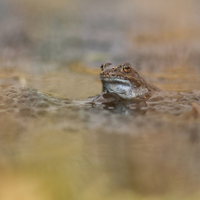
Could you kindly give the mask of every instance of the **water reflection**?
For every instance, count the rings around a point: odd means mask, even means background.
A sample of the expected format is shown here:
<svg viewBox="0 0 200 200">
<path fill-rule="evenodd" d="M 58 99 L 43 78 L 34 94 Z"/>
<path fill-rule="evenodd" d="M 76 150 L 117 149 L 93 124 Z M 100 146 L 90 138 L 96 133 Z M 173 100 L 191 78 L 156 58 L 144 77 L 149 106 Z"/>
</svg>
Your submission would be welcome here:
<svg viewBox="0 0 200 200">
<path fill-rule="evenodd" d="M 112 113 L 118 114 L 129 115 L 145 115 L 147 110 L 147 105 L 145 101 L 141 101 L 131 100 L 130 101 L 126 100 L 123 99 L 116 94 L 114 93 L 103 93 L 94 97 L 89 98 L 89 100 L 88 105 L 89 104 L 93 107 L 99 107 L 99 106 L 103 109 L 108 110 Z"/>
</svg>

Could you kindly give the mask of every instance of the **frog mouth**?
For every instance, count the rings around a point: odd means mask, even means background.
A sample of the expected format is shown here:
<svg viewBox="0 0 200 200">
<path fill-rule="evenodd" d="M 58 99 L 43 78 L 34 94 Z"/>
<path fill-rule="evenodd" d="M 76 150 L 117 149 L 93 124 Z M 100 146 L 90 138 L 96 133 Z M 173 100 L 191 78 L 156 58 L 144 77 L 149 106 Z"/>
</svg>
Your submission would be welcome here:
<svg viewBox="0 0 200 200">
<path fill-rule="evenodd" d="M 131 81 L 124 77 L 116 76 L 110 76 L 100 75 L 103 87 L 102 90 L 103 93 L 109 93 L 116 94 L 121 98 L 127 100 L 137 100 L 138 98 L 142 98 L 146 100 L 146 98 L 145 94 L 149 93 L 147 88 L 142 88 L 136 80 L 135 81 Z"/>
<path fill-rule="evenodd" d="M 135 92 L 136 86 L 128 80 L 123 77 L 115 76 L 100 76 L 103 86 L 103 92 L 106 93 L 112 93 L 116 94 L 122 98 L 125 99 L 131 99 L 135 97 L 136 96 Z"/>
<path fill-rule="evenodd" d="M 117 83 L 121 84 L 120 83 L 123 85 L 126 85 L 131 87 L 131 82 L 123 77 L 117 76 L 100 76 L 100 78 L 103 84 L 106 82 L 111 84 L 114 83 L 112 84 Z"/>
</svg>

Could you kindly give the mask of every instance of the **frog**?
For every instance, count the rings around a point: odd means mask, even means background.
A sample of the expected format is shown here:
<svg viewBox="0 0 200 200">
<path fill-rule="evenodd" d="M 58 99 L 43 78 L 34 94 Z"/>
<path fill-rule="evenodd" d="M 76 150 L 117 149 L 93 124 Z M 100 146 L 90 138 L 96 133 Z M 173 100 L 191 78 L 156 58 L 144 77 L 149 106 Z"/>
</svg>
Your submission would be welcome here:
<svg viewBox="0 0 200 200">
<path fill-rule="evenodd" d="M 101 68 L 100 77 L 102 84 L 102 93 L 101 95 L 109 94 L 113 94 L 113 96 L 118 97 L 123 100 L 128 101 L 145 101 L 149 99 L 156 91 L 160 91 L 160 89 L 153 85 L 154 84 L 149 83 L 133 68 L 129 62 L 126 62 L 119 65 L 115 65 L 110 62 L 106 62 L 101 65 Z"/>
<path fill-rule="evenodd" d="M 23 86 L 19 87 L 13 86 L 4 88 L 0 86 L 0 113 L 9 112 L 15 113 L 24 116 L 39 117 L 56 111 L 60 112 L 73 107 L 80 108 L 87 107 L 87 109 L 102 110 L 109 110 L 109 112 L 121 114 L 132 114 L 130 115 L 139 114 L 145 115 L 148 112 L 156 112 L 158 113 L 167 112 L 177 116 L 183 113 L 189 113 L 193 109 L 196 117 L 200 116 L 198 109 L 198 105 L 200 101 L 200 91 L 190 91 L 186 92 L 170 91 L 165 91 L 161 90 L 143 78 L 131 65 L 132 64 L 126 62 L 119 65 L 115 65 L 109 62 L 105 62 L 101 66 L 100 78 L 102 83 L 102 92 L 94 97 L 91 97 L 86 100 L 78 100 L 59 97 L 47 93 L 41 92 L 36 89 Z"/>
</svg>

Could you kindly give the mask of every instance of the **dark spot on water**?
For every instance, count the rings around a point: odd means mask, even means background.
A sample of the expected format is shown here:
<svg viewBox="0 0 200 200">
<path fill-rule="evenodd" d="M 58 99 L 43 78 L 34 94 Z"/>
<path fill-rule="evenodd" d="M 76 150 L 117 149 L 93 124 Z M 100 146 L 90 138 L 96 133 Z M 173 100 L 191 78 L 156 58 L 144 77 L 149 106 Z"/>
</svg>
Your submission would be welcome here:
<svg viewBox="0 0 200 200">
<path fill-rule="evenodd" d="M 47 112 L 46 110 L 37 110 L 36 113 L 36 115 L 40 116 L 44 116 L 48 113 Z"/>
<path fill-rule="evenodd" d="M 30 108 L 21 108 L 19 111 L 22 116 L 31 116 L 32 114 L 32 109 Z"/>
</svg>

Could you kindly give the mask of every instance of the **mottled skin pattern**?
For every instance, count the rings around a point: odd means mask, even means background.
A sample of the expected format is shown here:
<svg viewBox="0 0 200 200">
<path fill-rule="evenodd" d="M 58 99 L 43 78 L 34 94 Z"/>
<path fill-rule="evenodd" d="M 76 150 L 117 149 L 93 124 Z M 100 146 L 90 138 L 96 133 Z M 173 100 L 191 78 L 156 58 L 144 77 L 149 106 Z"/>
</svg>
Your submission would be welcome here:
<svg viewBox="0 0 200 200">
<path fill-rule="evenodd" d="M 117 66 L 118 65 L 114 65 L 111 63 L 107 62 L 101 65 L 101 70 L 100 76 L 102 83 L 103 86 L 102 93 L 111 93 L 116 94 L 123 99 L 128 100 L 135 100 L 144 101 L 148 99 L 154 92 L 155 91 L 159 91 L 159 89 L 149 83 L 143 78 L 142 78 L 136 70 L 131 67 L 130 63 L 123 63 Z"/>
</svg>

